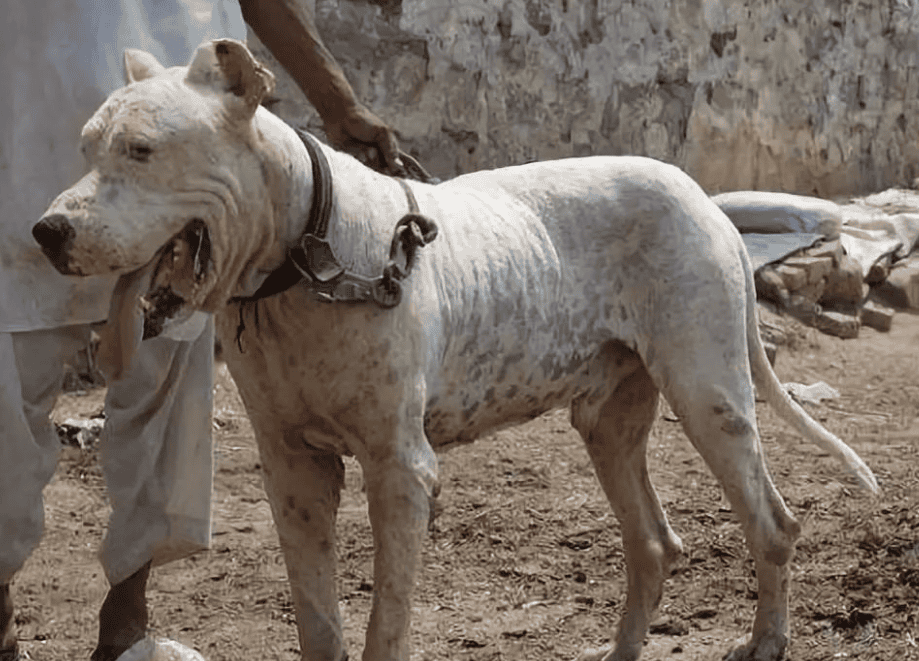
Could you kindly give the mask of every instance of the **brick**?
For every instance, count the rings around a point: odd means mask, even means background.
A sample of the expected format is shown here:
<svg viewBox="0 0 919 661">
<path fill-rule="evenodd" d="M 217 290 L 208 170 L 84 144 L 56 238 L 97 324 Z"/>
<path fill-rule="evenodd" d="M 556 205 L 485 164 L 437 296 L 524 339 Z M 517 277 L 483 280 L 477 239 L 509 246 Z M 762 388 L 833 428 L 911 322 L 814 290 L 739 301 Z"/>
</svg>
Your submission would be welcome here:
<svg viewBox="0 0 919 661">
<path fill-rule="evenodd" d="M 836 268 L 831 271 L 828 275 L 825 288 L 819 302 L 826 305 L 856 306 L 862 302 L 868 294 L 870 287 L 865 283 L 860 265 L 853 259 L 847 255 L 843 255 Z"/>
<path fill-rule="evenodd" d="M 827 256 L 815 257 L 801 255 L 787 258 L 781 263 L 785 266 L 799 268 L 806 272 L 807 283 L 812 284 L 817 283 L 828 276 L 833 269 L 833 262 L 832 258 Z"/>
<path fill-rule="evenodd" d="M 822 332 L 845 339 L 849 339 L 857 337 L 859 333 L 860 323 L 858 317 L 844 313 L 829 311 L 821 311 L 817 316 L 815 322 L 815 327 Z"/>
<path fill-rule="evenodd" d="M 792 292 L 802 288 L 807 284 L 808 280 L 807 272 L 803 269 L 782 262 L 775 267 L 775 272 L 779 275 L 788 291 Z"/>
<path fill-rule="evenodd" d="M 907 262 L 895 264 L 886 280 L 875 288 L 883 302 L 896 308 L 919 309 L 919 261 L 912 260 Z"/>
<path fill-rule="evenodd" d="M 786 286 L 783 280 L 776 270 L 774 266 L 766 266 L 756 271 L 754 278 L 754 282 L 758 298 L 768 300 L 781 305 L 787 304 L 789 294 Z"/>
<path fill-rule="evenodd" d="M 881 332 L 888 332 L 891 328 L 895 312 L 894 310 L 876 301 L 870 299 L 865 302 L 860 311 L 860 320 L 862 325 L 872 328 Z"/>
<path fill-rule="evenodd" d="M 821 298 L 825 289 L 826 281 L 825 279 L 814 283 L 809 283 L 791 294 L 790 298 L 793 302 L 796 299 L 806 300 L 805 301 L 812 305 L 817 303 Z"/>
<path fill-rule="evenodd" d="M 832 259 L 834 268 L 838 266 L 842 260 L 845 254 L 843 247 L 839 239 L 823 241 L 812 247 L 804 251 L 805 255 L 811 257 L 828 257 Z"/>
</svg>

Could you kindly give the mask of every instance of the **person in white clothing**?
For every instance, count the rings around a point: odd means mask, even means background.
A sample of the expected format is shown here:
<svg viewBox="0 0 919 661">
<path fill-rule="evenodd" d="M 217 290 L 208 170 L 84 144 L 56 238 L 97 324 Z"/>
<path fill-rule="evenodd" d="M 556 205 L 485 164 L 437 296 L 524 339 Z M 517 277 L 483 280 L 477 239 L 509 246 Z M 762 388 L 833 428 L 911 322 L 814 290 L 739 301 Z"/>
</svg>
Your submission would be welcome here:
<svg viewBox="0 0 919 661">
<path fill-rule="evenodd" d="M 394 133 L 359 102 L 317 33 L 309 4 L 293 0 L 60 0 L 14 0 L 6 5 L 0 28 L 0 184 L 0 661 L 19 660 L 10 583 L 41 538 L 43 526 L 42 490 L 54 473 L 61 447 L 48 417 L 62 388 L 64 368 L 89 341 L 91 324 L 105 320 L 116 278 L 70 278 L 59 275 L 41 253 L 30 230 L 53 198 L 82 175 L 83 164 L 77 148 L 81 127 L 109 93 L 123 83 L 122 54 L 126 47 L 145 49 L 166 65 L 186 64 L 196 46 L 205 39 L 226 36 L 245 39 L 245 21 L 293 77 L 322 116 L 330 142 L 339 147 L 369 149 L 378 168 L 395 174 L 402 168 Z M 107 385 L 105 426 L 101 443 L 103 469 L 113 511 L 100 555 L 111 588 L 100 610 L 99 636 L 91 661 L 113 661 L 147 632 L 146 583 L 150 568 L 209 546 L 212 472 L 211 424 L 213 349 L 213 323 L 201 314 L 164 337 L 140 342 L 128 371 Z"/>
</svg>

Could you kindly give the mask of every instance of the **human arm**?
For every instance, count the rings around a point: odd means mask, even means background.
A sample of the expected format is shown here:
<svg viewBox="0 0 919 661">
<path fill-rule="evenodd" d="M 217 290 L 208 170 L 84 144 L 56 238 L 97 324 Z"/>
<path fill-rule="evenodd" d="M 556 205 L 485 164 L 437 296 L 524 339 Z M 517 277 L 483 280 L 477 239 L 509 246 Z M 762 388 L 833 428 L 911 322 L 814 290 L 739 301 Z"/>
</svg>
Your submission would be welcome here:
<svg viewBox="0 0 919 661">
<path fill-rule="evenodd" d="M 322 118 L 329 141 L 335 146 L 350 151 L 360 151 L 368 145 L 376 147 L 380 160 L 371 164 L 384 171 L 395 174 L 401 171 L 402 165 L 394 132 L 383 122 L 358 101 L 340 66 L 320 38 L 311 8 L 295 0 L 239 0 L 244 19 L 263 43 L 292 77 Z"/>
</svg>

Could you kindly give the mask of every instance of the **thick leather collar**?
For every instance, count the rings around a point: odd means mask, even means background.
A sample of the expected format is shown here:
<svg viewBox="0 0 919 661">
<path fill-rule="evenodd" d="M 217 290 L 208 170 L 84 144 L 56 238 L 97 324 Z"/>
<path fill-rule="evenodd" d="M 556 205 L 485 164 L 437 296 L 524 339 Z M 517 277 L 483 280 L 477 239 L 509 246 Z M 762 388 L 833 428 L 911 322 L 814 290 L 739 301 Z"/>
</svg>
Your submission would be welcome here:
<svg viewBox="0 0 919 661">
<path fill-rule="evenodd" d="M 297 245 L 289 249 L 287 258 L 283 264 L 269 275 L 255 293 L 250 296 L 231 299 L 232 303 L 250 303 L 285 291 L 305 280 L 315 297 L 325 302 L 373 302 L 384 308 L 396 307 L 401 299 L 401 281 L 411 272 L 417 250 L 436 238 L 437 228 L 433 220 L 419 213 L 418 205 L 411 188 L 405 180 L 397 179 L 406 194 L 409 212 L 396 223 L 388 260 L 381 275 L 375 277 L 357 274 L 345 270 L 338 261 L 326 239 L 331 213 L 333 192 L 331 171 L 329 164 L 315 138 L 303 131 L 297 130 L 311 158 L 314 194 L 304 233 Z M 241 305 L 241 333 L 243 310 Z"/>
<path fill-rule="evenodd" d="M 313 197 L 304 233 L 298 244 L 289 250 L 287 258 L 281 266 L 270 274 L 254 294 L 248 297 L 233 300 L 254 301 L 283 292 L 306 278 L 313 282 L 327 282 L 339 276 L 343 271 L 326 239 L 332 207 L 333 186 L 330 166 L 316 139 L 305 131 L 297 129 L 297 133 L 308 151 L 312 165 L 313 187 Z"/>
</svg>

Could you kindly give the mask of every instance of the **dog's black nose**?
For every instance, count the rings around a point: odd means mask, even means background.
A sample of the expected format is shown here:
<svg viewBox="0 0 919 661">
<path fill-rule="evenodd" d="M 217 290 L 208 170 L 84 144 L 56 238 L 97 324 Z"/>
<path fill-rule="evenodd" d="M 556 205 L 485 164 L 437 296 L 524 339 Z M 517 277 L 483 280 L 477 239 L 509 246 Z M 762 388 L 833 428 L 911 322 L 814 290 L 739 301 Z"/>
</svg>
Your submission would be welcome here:
<svg viewBox="0 0 919 661">
<path fill-rule="evenodd" d="M 43 218 L 33 227 L 32 234 L 41 247 L 43 252 L 59 272 L 66 275 L 73 274 L 68 265 L 69 259 L 68 253 L 73 243 L 75 231 L 68 221 L 67 217 L 61 214 L 52 214 Z"/>
</svg>

